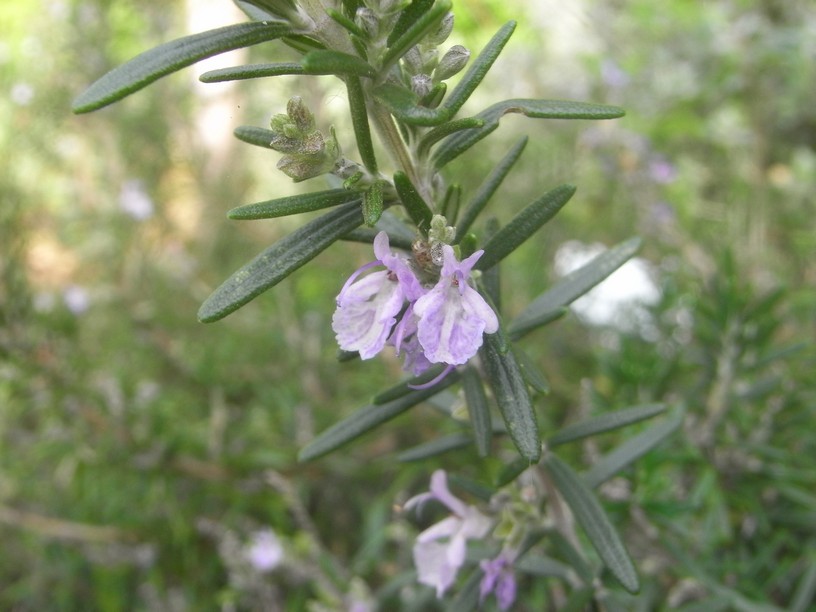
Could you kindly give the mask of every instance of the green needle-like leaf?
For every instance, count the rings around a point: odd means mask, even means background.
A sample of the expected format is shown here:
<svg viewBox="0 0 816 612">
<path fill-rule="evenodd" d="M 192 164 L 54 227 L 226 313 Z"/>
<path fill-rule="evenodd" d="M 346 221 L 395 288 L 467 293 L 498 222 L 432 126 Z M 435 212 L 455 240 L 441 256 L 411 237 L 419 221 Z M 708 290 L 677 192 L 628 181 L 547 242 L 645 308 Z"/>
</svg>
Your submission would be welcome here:
<svg viewBox="0 0 816 612">
<path fill-rule="evenodd" d="M 366 77 L 372 77 L 376 75 L 376 70 L 364 60 L 354 55 L 328 50 L 314 50 L 304 56 L 302 63 L 305 73 L 313 75 L 352 75 Z"/>
<path fill-rule="evenodd" d="M 492 423 L 487 399 L 481 378 L 475 369 L 471 366 L 467 366 L 463 373 L 463 387 L 475 443 L 478 455 L 482 457 L 488 456 L 493 434 Z"/>
<path fill-rule="evenodd" d="M 228 218 L 235 220 L 249 220 L 273 218 L 317 210 L 355 201 L 360 202 L 362 195 L 358 192 L 342 189 L 329 190 L 287 197 L 246 205 L 232 209 L 227 214 Z"/>
<path fill-rule="evenodd" d="M 404 172 L 399 171 L 394 174 L 394 185 L 399 196 L 409 215 L 415 224 L 424 234 L 428 232 L 433 214 L 427 203 L 423 200 L 410 180 Z"/>
<path fill-rule="evenodd" d="M 547 445 L 551 447 L 607 432 L 645 420 L 662 413 L 666 410 L 665 404 L 655 403 L 636 406 L 596 416 L 580 422 L 565 427 L 557 432 L 547 440 Z"/>
<path fill-rule="evenodd" d="M 236 272 L 211 294 L 199 309 L 198 317 L 200 321 L 207 323 L 219 320 L 247 303 L 280 281 L 312 259 L 334 242 L 363 222 L 360 207 L 357 203 L 348 203 L 310 222 L 281 239 Z"/>
<path fill-rule="evenodd" d="M 374 227 L 379 220 L 384 210 L 383 187 L 383 181 L 374 181 L 363 195 L 362 207 L 364 224 L 369 228 Z"/>
<path fill-rule="evenodd" d="M 401 121 L 407 124 L 422 126 L 434 126 L 442 124 L 451 117 L 450 110 L 443 108 L 438 109 L 420 106 L 420 101 L 418 96 L 410 90 L 402 86 L 391 83 L 385 83 L 373 88 L 372 95 L 395 116 Z"/>
<path fill-rule="evenodd" d="M 577 189 L 571 185 L 562 185 L 548 192 L 524 209 L 509 223 L 492 236 L 484 248 L 484 255 L 477 261 L 475 268 L 484 270 L 488 269 L 496 264 L 513 251 L 529 238 L 558 212 L 570 199 Z"/>
<path fill-rule="evenodd" d="M 540 459 L 541 445 L 536 417 L 524 379 L 512 351 L 503 350 L 500 334 L 485 334 L 484 343 L 480 351 L 489 382 L 510 436 L 522 457 L 531 463 L 535 463 Z"/>
<path fill-rule="evenodd" d="M 683 414 L 679 413 L 651 427 L 642 433 L 628 440 L 596 462 L 591 469 L 584 473 L 583 477 L 587 485 L 593 488 L 598 486 L 622 470 L 650 450 L 659 444 L 669 436 L 682 424 Z"/>
<path fill-rule="evenodd" d="M 349 76 L 346 80 L 351 118 L 359 153 L 366 168 L 370 173 L 376 176 L 378 171 L 378 167 L 371 137 L 365 95 L 361 82 L 356 76 Z"/>
<path fill-rule="evenodd" d="M 421 158 L 425 157 L 432 146 L 439 141 L 448 136 L 458 131 L 477 128 L 485 124 L 483 119 L 470 117 L 447 122 L 431 130 L 422 137 L 417 147 L 417 156 Z"/>
<path fill-rule="evenodd" d="M 463 238 L 487 204 L 522 153 L 528 141 L 526 135 L 516 142 L 479 187 L 477 191 L 468 203 L 456 225 L 457 232 L 455 241 L 458 242 Z"/>
<path fill-rule="evenodd" d="M 386 45 L 389 47 L 393 46 L 397 39 L 404 35 L 411 26 L 434 5 L 434 0 L 412 0 L 400 13 L 394 26 L 387 39 Z"/>
<path fill-rule="evenodd" d="M 264 148 L 271 149 L 271 143 L 275 137 L 275 133 L 268 129 L 254 126 L 239 126 L 233 130 L 234 136 L 243 142 Z"/>
<path fill-rule="evenodd" d="M 271 24 L 255 22 L 232 25 L 189 36 L 163 44 L 141 54 L 124 64 L 110 71 L 77 97 L 73 104 L 73 113 L 84 113 L 99 109 L 123 98 L 132 93 L 165 76 L 206 58 L 228 51 L 249 46 L 283 37 L 293 33 L 290 26 L 278 23 Z"/>
<path fill-rule="evenodd" d="M 555 485 L 571 509 L 577 521 L 581 526 L 602 560 L 622 586 L 632 593 L 639 591 L 639 580 L 633 564 L 620 537 L 612 525 L 596 497 L 578 475 L 568 466 L 551 453 L 545 458 L 544 464 L 552 478 Z"/>
<path fill-rule="evenodd" d="M 437 26 L 441 20 L 450 10 L 452 5 L 450 0 L 437 0 L 431 8 L 422 14 L 397 38 L 388 44 L 388 48 L 381 58 L 380 68 L 381 74 L 386 74 L 391 66 L 396 62 L 412 47 L 416 44 Z"/>
<path fill-rule="evenodd" d="M 470 436 L 463 433 L 457 433 L 437 438 L 428 442 L 412 448 L 401 453 L 397 456 L 397 460 L 401 462 L 407 462 L 418 461 L 463 448 L 471 444 L 472 440 Z"/>
<path fill-rule="evenodd" d="M 295 75 L 304 74 L 304 69 L 302 65 L 298 63 L 267 63 L 223 68 L 209 71 L 200 75 L 199 80 L 205 83 L 209 83 L 260 78 L 284 75 Z"/>
<path fill-rule="evenodd" d="M 589 103 L 566 101 L 531 99 L 513 99 L 500 102 L 479 113 L 475 116 L 484 120 L 485 124 L 480 128 L 454 134 L 441 143 L 432 156 L 435 168 L 441 168 L 488 135 L 498 127 L 500 118 L 508 113 L 521 113 L 530 118 L 553 119 L 582 119 L 595 120 L 619 118 L 624 115 L 624 111 L 618 107 Z"/>
<path fill-rule="evenodd" d="M 300 451 L 298 458 L 301 462 L 309 461 L 327 454 L 359 437 L 381 424 L 395 417 L 416 405 L 426 400 L 451 385 L 458 380 L 458 376 L 450 375 L 430 389 L 416 390 L 405 396 L 384 404 L 373 404 L 359 410 L 318 435 L 315 439 Z"/>
<path fill-rule="evenodd" d="M 635 254 L 640 245 L 640 238 L 632 238 L 595 257 L 587 264 L 565 276 L 558 282 L 528 305 L 510 325 L 508 331 L 509 335 L 515 339 L 550 320 L 553 314 L 566 306 L 601 282 L 616 270 Z"/>
</svg>

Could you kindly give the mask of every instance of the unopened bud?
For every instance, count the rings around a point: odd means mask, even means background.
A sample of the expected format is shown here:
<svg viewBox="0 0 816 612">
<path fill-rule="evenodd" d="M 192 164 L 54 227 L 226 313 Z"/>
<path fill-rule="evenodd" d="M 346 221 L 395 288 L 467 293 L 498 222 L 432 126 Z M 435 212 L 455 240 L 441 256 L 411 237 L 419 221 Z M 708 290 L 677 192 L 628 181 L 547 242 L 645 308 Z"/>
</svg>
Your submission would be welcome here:
<svg viewBox="0 0 816 612">
<path fill-rule="evenodd" d="M 299 96 L 293 96 L 287 104 L 287 113 L 296 126 L 298 130 L 304 134 L 311 132 L 315 126 L 314 117 L 305 105 Z"/>
<path fill-rule="evenodd" d="M 372 40 L 376 40 L 379 35 L 380 22 L 378 17 L 372 9 L 364 7 L 362 7 L 356 10 L 355 22 Z"/>
<path fill-rule="evenodd" d="M 420 74 L 412 76 L 411 80 L 411 87 L 414 93 L 420 98 L 424 98 L 431 90 L 433 85 L 431 77 L 425 74 Z"/>
<path fill-rule="evenodd" d="M 453 45 L 444 55 L 441 59 L 434 73 L 434 77 L 436 81 L 440 81 L 445 80 L 453 76 L 463 69 L 470 57 L 470 51 L 461 45 Z"/>
<path fill-rule="evenodd" d="M 425 42 L 432 45 L 440 45 L 447 39 L 453 30 L 454 22 L 454 14 L 449 12 L 442 19 L 438 27 L 426 36 Z"/>
</svg>

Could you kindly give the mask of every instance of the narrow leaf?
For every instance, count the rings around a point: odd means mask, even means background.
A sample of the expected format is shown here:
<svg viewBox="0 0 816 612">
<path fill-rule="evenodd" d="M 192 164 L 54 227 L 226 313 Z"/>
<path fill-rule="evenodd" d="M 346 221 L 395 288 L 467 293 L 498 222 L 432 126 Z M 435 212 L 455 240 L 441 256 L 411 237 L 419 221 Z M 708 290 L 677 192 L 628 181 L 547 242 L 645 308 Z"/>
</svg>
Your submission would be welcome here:
<svg viewBox="0 0 816 612">
<path fill-rule="evenodd" d="M 234 136 L 243 142 L 264 148 L 271 149 L 271 144 L 275 135 L 271 130 L 254 126 L 239 126 L 233 130 Z"/>
<path fill-rule="evenodd" d="M 475 116 L 484 119 L 485 124 L 480 128 L 458 133 L 447 138 L 434 152 L 433 161 L 436 168 L 441 168 L 488 135 L 498 127 L 500 118 L 508 113 L 520 113 L 531 118 L 554 119 L 585 119 L 594 120 L 618 118 L 625 114 L 621 108 L 605 105 L 568 101 L 529 99 L 512 99 L 497 103 Z"/>
<path fill-rule="evenodd" d="M 516 142 L 479 187 L 477 191 L 468 203 L 456 225 L 457 232 L 456 237 L 456 242 L 460 241 L 468 231 L 509 172 L 522 153 L 528 141 L 526 135 Z"/>
<path fill-rule="evenodd" d="M 480 351 L 486 369 L 487 377 L 509 433 L 521 456 L 531 463 L 535 463 L 540 459 L 541 445 L 535 413 L 517 361 L 511 351 L 503 352 L 500 334 L 485 334 L 484 343 Z"/>
<path fill-rule="evenodd" d="M 432 146 L 444 138 L 456 132 L 480 127 L 484 124 L 484 120 L 479 118 L 470 117 L 446 122 L 441 125 L 434 128 L 424 135 L 417 146 L 417 157 L 424 158 L 427 154 Z"/>
<path fill-rule="evenodd" d="M 518 340 L 530 331 L 546 325 L 561 318 L 569 312 L 569 308 L 563 307 L 555 310 L 542 312 L 539 316 L 530 319 L 526 321 L 524 327 L 511 324 L 508 330 L 509 337 L 513 340 Z"/>
<path fill-rule="evenodd" d="M 416 390 L 412 386 L 422 385 L 434 379 L 442 372 L 443 365 L 434 365 L 420 375 L 404 381 L 380 393 L 373 398 L 372 402 L 376 405 L 384 404 L 410 394 Z"/>
<path fill-rule="evenodd" d="M 351 118 L 359 153 L 366 168 L 370 173 L 376 176 L 378 171 L 378 167 L 371 137 L 364 90 L 359 79 L 350 75 L 346 80 Z"/>
<path fill-rule="evenodd" d="M 362 223 L 362 217 L 359 205 L 353 202 L 342 206 L 310 222 L 278 241 L 236 272 L 211 294 L 200 307 L 198 315 L 200 321 L 207 323 L 221 319 L 250 301 L 283 279 L 316 256 L 341 237 Z"/>
<path fill-rule="evenodd" d="M 486 45 L 479 55 L 471 64 L 466 72 L 441 106 L 452 116 L 459 110 L 482 81 L 513 33 L 516 26 L 516 21 L 510 21 L 502 26 Z"/>
<path fill-rule="evenodd" d="M 396 459 L 401 462 L 411 462 L 425 459 L 443 454 L 450 451 L 463 448 L 471 444 L 471 437 L 463 433 L 457 433 L 440 437 L 400 453 Z"/>
<path fill-rule="evenodd" d="M 529 356 L 529 355 L 517 346 L 513 346 L 513 350 L 525 381 L 531 388 L 540 393 L 547 394 L 550 390 L 549 384 L 541 370 Z"/>
<path fill-rule="evenodd" d="M 399 196 L 409 215 L 415 224 L 424 234 L 428 232 L 433 214 L 427 203 L 423 200 L 410 180 L 404 172 L 399 171 L 394 174 L 394 185 Z"/>
<path fill-rule="evenodd" d="M 488 242 L 484 248 L 484 255 L 477 261 L 475 268 L 484 270 L 488 269 L 508 255 L 529 238 L 558 212 L 570 199 L 577 189 L 571 185 L 562 185 L 548 192 L 525 208 L 508 224 L 498 231 Z"/>
<path fill-rule="evenodd" d="M 292 33 L 291 26 L 275 23 L 254 22 L 232 25 L 178 39 L 161 45 L 143 53 L 124 64 L 112 70 L 95 82 L 74 101 L 72 109 L 74 113 L 84 113 L 99 109 L 123 98 L 132 93 L 165 76 L 206 58 L 228 51 L 253 45 L 282 37 Z"/>
<path fill-rule="evenodd" d="M 389 47 L 393 46 L 396 40 L 407 32 L 407 31 L 418 19 L 430 9 L 435 0 L 412 0 L 400 13 L 394 26 L 387 39 L 386 44 Z"/>
<path fill-rule="evenodd" d="M 463 373 L 463 387 L 475 444 L 479 457 L 485 457 L 489 455 L 493 432 L 489 408 L 480 376 L 472 366 L 467 366 Z"/>
<path fill-rule="evenodd" d="M 571 568 L 556 560 L 542 555 L 526 555 L 514 563 L 514 569 L 521 572 L 537 576 L 544 576 L 557 577 L 568 581 L 572 572 Z"/>
<path fill-rule="evenodd" d="M 495 486 L 498 488 L 504 487 L 515 480 L 525 471 L 530 468 L 530 463 L 522 457 L 518 457 L 509 463 L 504 465 L 497 476 L 495 482 Z"/>
<path fill-rule="evenodd" d="M 655 425 L 638 435 L 628 440 L 596 462 L 583 476 L 587 485 L 593 488 L 598 486 L 618 473 L 660 443 L 677 430 L 682 423 L 683 417 L 682 413 L 673 416 Z"/>
<path fill-rule="evenodd" d="M 565 427 L 557 432 L 547 440 L 547 445 L 551 447 L 613 430 L 648 419 L 664 412 L 666 408 L 665 404 L 655 403 L 636 406 L 597 416 L 588 419 Z"/>
<path fill-rule="evenodd" d="M 383 212 L 384 207 L 383 194 L 383 181 L 374 181 L 366 191 L 363 196 L 363 205 L 362 207 L 364 224 L 368 227 L 374 227 L 379 220 Z"/>
<path fill-rule="evenodd" d="M 544 460 L 544 464 L 551 476 L 555 485 L 571 509 L 577 521 L 583 529 L 602 560 L 622 586 L 632 593 L 639 591 L 639 581 L 636 571 L 619 535 L 615 530 L 596 497 L 577 474 L 567 465 L 558 459 L 554 454 L 550 453 Z"/>
<path fill-rule="evenodd" d="M 641 243 L 639 238 L 632 238 L 595 257 L 587 264 L 565 276 L 549 289 L 528 305 L 510 325 L 508 332 L 514 338 L 519 337 L 539 325 L 541 319 L 569 304 L 601 282 L 621 266 L 636 253 Z"/>
<path fill-rule="evenodd" d="M 208 71 L 199 76 L 199 80 L 205 83 L 209 83 L 260 78 L 284 75 L 295 75 L 304 74 L 304 70 L 301 64 L 297 63 L 267 63 L 265 64 L 257 64 L 224 68 Z"/>
<path fill-rule="evenodd" d="M 305 73 L 312 75 L 351 75 L 367 77 L 372 77 L 376 75 L 376 70 L 364 60 L 354 55 L 328 50 L 316 50 L 308 53 L 304 56 L 302 63 Z"/>
<path fill-rule="evenodd" d="M 447 108 L 432 108 L 420 105 L 420 101 L 417 95 L 405 87 L 391 83 L 385 83 L 372 88 L 372 95 L 398 119 L 407 124 L 421 126 L 434 126 L 442 124 L 452 116 Z"/>
<path fill-rule="evenodd" d="M 317 210 L 361 200 L 361 193 L 343 189 L 332 189 L 329 190 L 298 195 L 246 205 L 232 209 L 227 214 L 228 218 L 235 220 L 249 220 L 273 218 Z"/>
<path fill-rule="evenodd" d="M 341 12 L 334 9 L 329 8 L 325 10 L 329 17 L 339 24 L 351 34 L 363 40 L 368 40 L 368 34 L 361 28 L 351 19 L 347 17 Z"/>
<path fill-rule="evenodd" d="M 430 389 L 416 390 L 409 394 L 386 404 L 376 405 L 370 405 L 361 409 L 327 429 L 301 450 L 297 459 L 302 462 L 309 461 L 325 455 L 350 442 L 387 421 L 392 419 L 418 404 L 428 399 L 440 391 L 454 383 L 459 377 L 449 376 Z"/>
</svg>

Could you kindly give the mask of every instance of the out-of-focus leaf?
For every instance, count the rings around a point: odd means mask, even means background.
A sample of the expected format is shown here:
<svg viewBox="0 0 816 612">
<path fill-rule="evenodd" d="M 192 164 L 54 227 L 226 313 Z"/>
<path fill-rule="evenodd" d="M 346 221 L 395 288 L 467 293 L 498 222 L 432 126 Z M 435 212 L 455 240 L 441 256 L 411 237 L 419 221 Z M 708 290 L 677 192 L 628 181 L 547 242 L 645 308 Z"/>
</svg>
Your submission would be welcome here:
<svg viewBox="0 0 816 612">
<path fill-rule="evenodd" d="M 432 7 L 434 0 L 412 0 L 399 14 L 392 30 L 389 34 L 386 43 L 388 47 L 393 46 L 397 39 L 404 35 L 415 22 Z"/>
<path fill-rule="evenodd" d="M 307 53 L 302 60 L 302 65 L 306 74 L 315 75 L 353 75 L 363 77 L 372 77 L 376 76 L 376 70 L 364 60 L 357 56 L 336 51 L 328 50 L 317 50 Z"/>
<path fill-rule="evenodd" d="M 363 214 L 364 224 L 369 227 L 373 227 L 379 221 L 384 209 L 383 182 L 375 179 L 363 195 Z"/>
<path fill-rule="evenodd" d="M 271 130 L 254 126 L 239 126 L 233 130 L 234 136 L 238 139 L 249 144 L 269 149 L 271 149 L 271 144 L 275 135 Z"/>
<path fill-rule="evenodd" d="M 816 551 L 816 541 L 812 540 L 804 549 L 808 552 L 802 562 L 805 568 L 790 604 L 789 612 L 806 612 L 812 609 L 811 607 L 816 598 Z"/>
<path fill-rule="evenodd" d="M 463 373 L 463 387 L 475 444 L 479 457 L 485 457 L 489 454 L 493 434 L 491 418 L 486 396 L 480 376 L 472 366 L 467 366 Z"/>
<path fill-rule="evenodd" d="M 297 63 L 266 63 L 223 68 L 209 71 L 200 75 L 199 80 L 205 83 L 209 83 L 260 78 L 284 75 L 293 75 L 304 74 L 304 70 L 301 64 Z"/>
<path fill-rule="evenodd" d="M 235 220 L 249 220 L 273 218 L 317 210 L 361 200 L 361 193 L 343 189 L 332 189 L 323 191 L 286 197 L 237 207 L 227 213 L 228 218 Z"/>
<path fill-rule="evenodd" d="M 583 587 L 572 592 L 561 610 L 564 612 L 583 612 L 588 609 L 592 609 L 589 605 L 593 598 L 595 591 L 592 587 Z"/>
<path fill-rule="evenodd" d="M 201 322 L 211 322 L 221 319 L 236 310 L 279 282 L 300 267 L 315 257 L 333 243 L 363 222 L 359 205 L 353 202 L 342 206 L 310 222 L 278 241 L 236 272 L 211 294 L 199 309 L 198 317 Z"/>
<path fill-rule="evenodd" d="M 548 533 L 547 537 L 561 556 L 567 561 L 567 565 L 573 569 L 585 585 L 591 585 L 595 578 L 595 574 L 593 570 L 582 555 L 564 535 L 559 531 L 555 530 Z"/>
<path fill-rule="evenodd" d="M 596 462 L 591 469 L 584 473 L 583 477 L 587 485 L 594 488 L 598 486 L 616 474 L 667 438 L 682 424 L 683 414 L 678 413 L 655 425 L 638 435 L 628 440 Z"/>
<path fill-rule="evenodd" d="M 518 457 L 506 465 L 505 464 L 495 479 L 495 486 L 501 488 L 512 482 L 526 470 L 530 467 L 529 461 L 523 457 Z"/>
<path fill-rule="evenodd" d="M 491 198 L 521 155 L 528 141 L 526 136 L 520 139 L 515 143 L 504 157 L 494 168 L 478 189 L 466 206 L 456 225 L 457 232 L 455 241 L 459 242 L 468 231 Z"/>
<path fill-rule="evenodd" d="M 446 14 L 450 11 L 452 5 L 450 0 L 436 0 L 432 7 L 420 14 L 403 32 L 393 39 L 389 37 L 388 47 L 381 59 L 380 69 L 384 73 L 410 49 L 435 28 Z"/>
<path fill-rule="evenodd" d="M 417 191 L 415 187 L 404 172 L 399 171 L 394 174 L 394 185 L 399 196 L 409 215 L 416 225 L 424 234 L 428 232 L 433 214 L 430 208 Z"/>
<path fill-rule="evenodd" d="M 437 438 L 426 443 L 417 446 L 403 452 L 397 456 L 397 460 L 401 462 L 409 462 L 421 460 L 439 455 L 454 450 L 466 447 L 471 444 L 471 437 L 462 433 L 456 433 Z"/>
<path fill-rule="evenodd" d="M 636 253 L 641 243 L 640 238 L 632 238 L 598 255 L 585 265 L 568 274 L 529 304 L 509 326 L 508 333 L 515 338 L 519 337 L 538 326 L 542 320 L 547 320 L 550 314 L 565 307 L 601 282 L 621 266 Z"/>
<path fill-rule="evenodd" d="M 572 469 L 550 452 L 544 460 L 544 464 L 552 478 L 556 487 L 570 507 L 577 521 L 583 529 L 605 565 L 624 588 L 633 593 L 639 591 L 639 581 L 636 571 L 627 551 L 596 497 L 583 481 Z"/>
<path fill-rule="evenodd" d="M 564 564 L 554 559 L 541 555 L 531 555 L 525 556 L 514 563 L 514 569 L 521 572 L 537 576 L 548 576 L 561 578 L 563 580 L 569 580 L 572 570 Z"/>
<path fill-rule="evenodd" d="M 522 457 L 532 463 L 539 462 L 541 451 L 541 443 L 535 414 L 526 385 L 515 357 L 511 351 L 502 351 L 502 344 L 498 334 L 485 334 L 484 343 L 480 350 L 489 382 L 510 436 Z"/>
<path fill-rule="evenodd" d="M 463 585 L 457 592 L 455 597 L 451 603 L 446 608 L 447 612 L 472 612 L 479 608 L 480 586 L 484 573 L 480 567 L 475 567 Z"/>
<path fill-rule="evenodd" d="M 570 311 L 566 306 L 552 311 L 543 312 L 536 318 L 532 318 L 526 321 L 524 327 L 517 327 L 513 325 L 514 321 L 508 329 L 508 335 L 512 341 L 519 340 L 527 333 L 533 330 L 547 325 L 565 316 Z"/>
<path fill-rule="evenodd" d="M 416 390 L 402 397 L 384 404 L 372 404 L 361 409 L 325 430 L 301 450 L 297 459 L 302 462 L 314 460 L 335 450 L 354 440 L 378 426 L 392 419 L 451 385 L 459 378 L 448 376 L 430 389 Z"/>
<path fill-rule="evenodd" d="M 590 103 L 567 101 L 528 99 L 513 99 L 500 102 L 477 114 L 477 118 L 484 119 L 485 124 L 480 128 L 454 134 L 441 143 L 432 156 L 434 166 L 439 169 L 497 129 L 502 116 L 508 113 L 521 113 L 530 118 L 583 119 L 594 120 L 618 118 L 624 115 L 624 111 L 617 107 Z"/>
<path fill-rule="evenodd" d="M 86 113 L 103 107 L 115 102 L 165 76 L 206 58 L 228 51 L 276 39 L 293 33 L 290 26 L 277 23 L 271 24 L 254 22 L 232 25 L 189 36 L 166 43 L 143 53 L 109 72 L 94 83 L 74 100 L 72 110 L 76 113 Z"/>
<path fill-rule="evenodd" d="M 663 413 L 666 408 L 665 404 L 656 403 L 636 406 L 596 416 L 563 428 L 551 436 L 547 441 L 547 445 L 551 447 L 630 425 Z"/>
<path fill-rule="evenodd" d="M 571 185 L 562 185 L 548 192 L 525 208 L 505 226 L 498 231 L 487 243 L 484 248 L 484 254 L 476 263 L 475 268 L 483 270 L 488 269 L 503 259 L 529 238 L 558 212 L 570 199 L 577 189 Z"/>
</svg>

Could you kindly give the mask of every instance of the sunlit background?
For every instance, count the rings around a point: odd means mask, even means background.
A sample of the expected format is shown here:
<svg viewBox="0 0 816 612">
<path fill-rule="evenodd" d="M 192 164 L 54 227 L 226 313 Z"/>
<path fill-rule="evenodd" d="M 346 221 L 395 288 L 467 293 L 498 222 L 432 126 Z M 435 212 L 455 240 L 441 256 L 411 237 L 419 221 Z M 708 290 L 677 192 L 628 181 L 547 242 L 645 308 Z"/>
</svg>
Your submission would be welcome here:
<svg viewBox="0 0 816 612">
<path fill-rule="evenodd" d="M 274 168 L 279 154 L 237 142 L 231 131 L 240 124 L 265 126 L 293 94 L 306 99 L 324 129 L 333 123 L 346 152 L 354 152 L 344 87 L 327 76 L 202 85 L 198 73 L 246 60 L 229 54 L 169 77 L 118 104 L 89 115 L 72 116 L 71 100 L 108 69 L 165 40 L 243 20 L 229 0 L 177 1 L 52 0 L 0 3 L 0 543 L 0 610 L 301 610 L 340 594 L 363 601 L 410 566 L 411 525 L 392 508 L 421 487 L 437 463 L 397 464 L 395 454 L 449 426 L 428 407 L 420 407 L 353 446 L 314 464 L 297 465 L 297 449 L 402 374 L 396 360 L 338 364 L 330 322 L 335 296 L 347 275 L 372 257 L 365 245 L 339 243 L 269 292 L 221 322 L 204 326 L 196 321 L 197 307 L 224 278 L 270 243 L 304 222 L 300 217 L 245 223 L 224 218 L 233 206 L 326 187 L 321 177 L 297 186 Z M 564 181 L 578 185 L 578 193 L 560 215 L 503 265 L 504 312 L 511 314 L 586 258 L 635 234 L 644 238 L 639 256 L 575 306 L 572 314 L 532 336 L 525 346 L 548 376 L 551 392 L 536 403 L 544 432 L 584 416 L 639 402 L 664 401 L 687 408 L 685 428 L 601 492 L 639 567 L 645 584 L 637 609 L 731 610 L 812 609 L 816 587 L 816 410 L 814 340 L 816 336 L 816 13 L 806 0 L 504 2 L 497 0 L 459 0 L 454 42 L 476 51 L 508 18 L 520 21 L 516 34 L 462 114 L 473 114 L 501 98 L 524 97 L 585 100 L 623 106 L 628 116 L 612 122 L 536 121 L 510 115 L 474 152 L 450 165 L 449 177 L 469 194 L 521 134 L 531 142 L 492 206 L 503 221 L 539 195 Z M 288 47 L 273 42 L 244 52 L 254 61 L 295 59 Z M 466 472 L 479 460 L 481 471 L 500 468 L 468 451 L 444 458 L 447 466 Z M 516 609 L 548 610 L 552 586 L 542 581 Z M 615 443 L 615 435 L 573 451 L 576 466 Z"/>
</svg>

